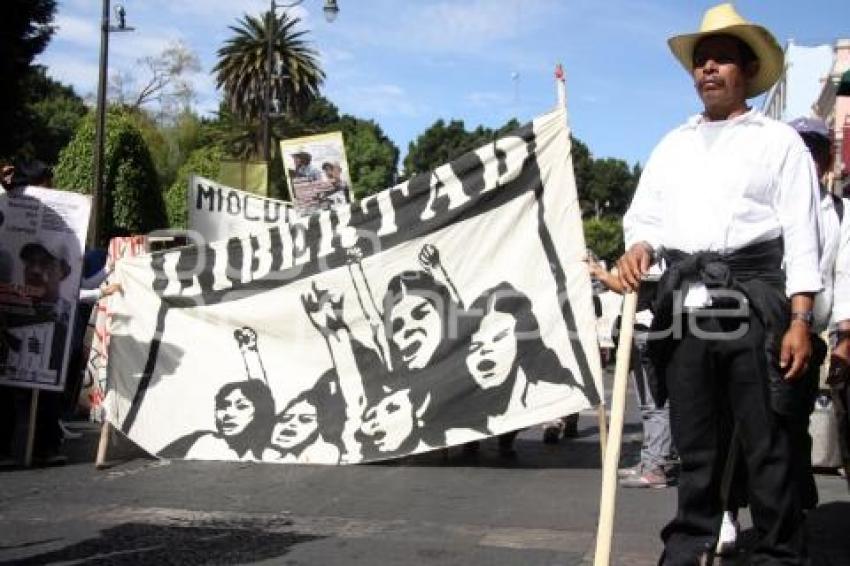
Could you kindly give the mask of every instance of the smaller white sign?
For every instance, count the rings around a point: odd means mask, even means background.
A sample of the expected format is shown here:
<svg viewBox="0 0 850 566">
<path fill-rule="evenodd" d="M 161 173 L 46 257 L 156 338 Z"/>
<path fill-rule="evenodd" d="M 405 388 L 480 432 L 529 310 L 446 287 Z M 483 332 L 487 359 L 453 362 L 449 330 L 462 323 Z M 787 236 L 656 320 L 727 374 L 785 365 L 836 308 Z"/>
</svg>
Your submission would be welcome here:
<svg viewBox="0 0 850 566">
<path fill-rule="evenodd" d="M 188 219 L 189 228 L 199 233 L 208 241 L 222 240 L 237 235 L 261 231 L 275 225 L 283 225 L 294 218 L 294 209 L 290 203 L 239 190 L 213 181 L 200 176 L 191 176 L 187 193 Z"/>
</svg>

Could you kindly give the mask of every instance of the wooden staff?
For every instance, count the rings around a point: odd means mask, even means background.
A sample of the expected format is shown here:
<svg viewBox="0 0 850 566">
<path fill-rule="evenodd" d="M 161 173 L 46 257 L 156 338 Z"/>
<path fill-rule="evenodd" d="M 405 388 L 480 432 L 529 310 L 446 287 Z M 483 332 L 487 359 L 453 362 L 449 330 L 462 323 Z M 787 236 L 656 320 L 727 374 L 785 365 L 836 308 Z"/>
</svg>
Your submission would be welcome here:
<svg viewBox="0 0 850 566">
<path fill-rule="evenodd" d="M 621 320 L 619 339 L 617 350 L 611 406 L 611 418 L 608 439 L 603 466 L 602 484 L 594 566 L 609 566 L 614 523 L 617 479 L 617 470 L 620 454 L 627 384 L 632 346 L 633 330 L 637 301 L 637 293 L 630 292 L 625 295 Z"/>
<path fill-rule="evenodd" d="M 30 467 L 32 464 L 34 448 L 35 435 L 37 423 L 37 417 L 39 393 L 39 389 L 31 389 L 31 400 L 28 418 L 27 436 L 25 445 L 24 464 L 25 467 Z"/>
<path fill-rule="evenodd" d="M 95 463 L 96 469 L 105 469 L 109 466 L 106 460 L 107 453 L 110 433 L 110 425 L 108 420 L 104 420 L 101 428 Z"/>
<path fill-rule="evenodd" d="M 600 452 L 601 465 L 604 467 L 606 450 L 607 450 L 607 418 L 606 409 L 604 404 L 601 400 L 597 408 L 598 426 L 599 430 Z"/>
</svg>

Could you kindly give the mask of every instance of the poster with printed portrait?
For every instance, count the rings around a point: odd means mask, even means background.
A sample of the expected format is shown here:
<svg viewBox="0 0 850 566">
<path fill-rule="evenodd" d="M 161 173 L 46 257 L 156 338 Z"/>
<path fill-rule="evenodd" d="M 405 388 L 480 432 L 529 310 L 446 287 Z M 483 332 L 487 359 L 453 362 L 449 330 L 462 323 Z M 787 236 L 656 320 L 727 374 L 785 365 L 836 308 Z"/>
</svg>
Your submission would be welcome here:
<svg viewBox="0 0 850 566">
<path fill-rule="evenodd" d="M 317 211 L 329 209 L 352 202 L 352 185 L 341 132 L 328 133 L 281 141 L 280 145 L 288 186 L 298 214 L 310 214 Z"/>
<path fill-rule="evenodd" d="M 149 453 L 168 458 L 336 464 L 383 460 L 463 443 L 552 420 L 600 404 L 602 391 L 595 317 L 564 110 L 558 110 L 432 171 L 352 204 L 322 210 L 255 234 L 124 260 L 116 271 L 126 293 L 111 298 L 115 312 L 108 372 L 116 403 L 109 416 L 114 425 Z"/>
<path fill-rule="evenodd" d="M 82 265 L 82 256 L 89 218 L 90 198 L 80 194 L 37 187 L 0 192 L 0 384 L 59 391 L 63 388 L 78 297 Z"/>
</svg>

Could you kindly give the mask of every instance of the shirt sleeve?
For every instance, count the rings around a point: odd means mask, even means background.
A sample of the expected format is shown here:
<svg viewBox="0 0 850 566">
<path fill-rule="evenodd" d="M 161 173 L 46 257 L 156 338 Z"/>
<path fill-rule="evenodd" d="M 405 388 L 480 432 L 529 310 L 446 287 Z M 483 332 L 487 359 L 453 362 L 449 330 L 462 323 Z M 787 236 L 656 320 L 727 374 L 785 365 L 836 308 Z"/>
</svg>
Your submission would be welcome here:
<svg viewBox="0 0 850 566">
<path fill-rule="evenodd" d="M 835 265 L 834 296 L 832 320 L 838 322 L 850 319 L 850 221 L 847 216 L 850 205 L 850 199 L 842 199 L 844 206 L 844 216 L 840 223 L 840 235 L 839 246 Z"/>
<path fill-rule="evenodd" d="M 626 250 L 636 243 L 642 241 L 648 242 L 654 249 L 658 249 L 662 240 L 662 198 L 658 173 L 659 150 L 657 147 L 653 152 L 641 174 L 636 190 L 629 208 L 623 218 L 624 237 Z"/>
<path fill-rule="evenodd" d="M 83 304 L 91 304 L 96 303 L 102 296 L 102 291 L 98 288 L 90 289 L 86 289 L 81 287 L 79 293 L 79 302 Z"/>
<path fill-rule="evenodd" d="M 87 278 L 83 278 L 80 285 L 81 289 L 91 290 L 96 289 L 105 281 L 109 273 L 105 266 L 99 271 L 93 275 Z"/>
<path fill-rule="evenodd" d="M 800 140 L 798 145 L 792 145 L 782 166 L 778 177 L 774 203 L 782 230 L 785 250 L 784 254 L 786 274 L 786 291 L 789 296 L 803 292 L 818 292 L 823 288 L 819 267 L 819 222 L 820 218 L 819 191 L 814 163 Z"/>
</svg>

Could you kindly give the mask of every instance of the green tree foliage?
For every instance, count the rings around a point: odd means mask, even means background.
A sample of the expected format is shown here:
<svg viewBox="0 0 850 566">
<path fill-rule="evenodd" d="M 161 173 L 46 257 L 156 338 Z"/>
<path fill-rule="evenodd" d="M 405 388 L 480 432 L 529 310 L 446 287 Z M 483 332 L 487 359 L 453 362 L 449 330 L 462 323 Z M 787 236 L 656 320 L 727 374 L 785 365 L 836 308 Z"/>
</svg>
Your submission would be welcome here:
<svg viewBox="0 0 850 566">
<path fill-rule="evenodd" d="M 28 120 L 27 105 L 30 101 L 25 88 L 25 83 L 32 70 L 32 60 L 45 49 L 54 31 L 52 23 L 56 7 L 56 0 L 6 0 L 3 5 L 3 14 L 0 18 L 0 75 L 2 82 L 0 89 L 0 130 L 3 134 L 0 138 L 0 158 L 10 158 L 16 155 L 23 143 L 23 139 L 29 125 Z"/>
<path fill-rule="evenodd" d="M 452 161 L 465 153 L 506 134 L 520 126 L 514 118 L 498 129 L 494 130 L 480 126 L 472 131 L 466 130 L 463 120 L 452 120 L 447 124 L 440 118 L 413 142 L 409 144 L 408 153 L 404 160 L 404 176 L 409 177 L 418 173 L 428 172 L 445 163 Z"/>
<path fill-rule="evenodd" d="M 44 67 L 37 66 L 30 71 L 23 84 L 28 100 L 24 110 L 28 125 L 25 130 L 17 133 L 20 141 L 16 151 L 18 155 L 25 158 L 36 158 L 51 164 L 56 163 L 60 150 L 70 142 L 80 122 L 88 111 L 82 99 L 76 95 L 72 88 L 56 81 L 47 76 Z"/>
<path fill-rule="evenodd" d="M 571 154 L 577 190 L 580 200 L 586 192 L 589 185 L 592 173 L 593 160 L 590 152 L 587 146 L 580 139 L 571 136 Z"/>
<path fill-rule="evenodd" d="M 161 187 L 170 187 L 177 175 L 179 169 L 193 151 L 201 146 L 212 143 L 215 137 L 212 133 L 212 128 L 191 111 L 187 110 L 174 117 L 172 121 L 163 124 L 156 121 L 150 113 L 142 109 L 128 107 L 123 109 L 124 114 L 138 127 L 150 151 L 159 179 Z"/>
<path fill-rule="evenodd" d="M 627 209 L 637 184 L 638 179 L 634 176 L 627 163 L 621 159 L 606 158 L 593 160 L 590 177 L 584 197 L 594 205 L 594 212 L 600 214 L 613 214 L 621 216 Z"/>
<path fill-rule="evenodd" d="M 103 234 L 107 235 L 115 228 L 125 229 L 135 233 L 144 233 L 166 226 L 166 214 L 158 178 L 150 152 L 139 129 L 132 118 L 121 112 L 110 112 L 107 118 L 104 163 L 103 221 L 102 228 Z M 89 116 L 82 122 L 70 144 L 60 153 L 59 162 L 54 172 L 54 184 L 60 188 L 90 195 L 93 184 L 93 157 L 95 134 L 94 116 Z"/>
<path fill-rule="evenodd" d="M 583 221 L 586 246 L 600 258 L 605 260 L 609 266 L 621 256 L 624 250 L 623 235 L 621 219 L 617 217 L 604 217 L 600 218 L 591 218 Z"/>
<path fill-rule="evenodd" d="M 219 177 L 221 161 L 225 156 L 223 151 L 219 146 L 211 145 L 197 149 L 190 154 L 178 171 L 175 179 L 168 189 L 165 196 L 165 203 L 169 226 L 173 228 L 187 228 L 187 192 L 189 179 L 193 175 L 199 175 L 214 180 Z"/>
<path fill-rule="evenodd" d="M 213 70 L 216 75 L 217 87 L 223 90 L 225 104 L 228 110 L 246 122 L 256 121 L 264 115 L 265 88 L 271 84 L 271 97 L 275 104 L 275 111 L 280 113 L 297 114 L 304 110 L 310 102 L 317 97 L 325 75 L 320 66 L 317 52 L 309 46 L 305 38 L 307 31 L 297 31 L 300 19 L 267 12 L 261 17 L 245 15 L 236 26 L 229 26 L 233 34 L 218 51 L 218 61 Z M 273 73 L 270 81 L 267 63 L 269 33 L 272 37 Z"/>
<path fill-rule="evenodd" d="M 342 130 L 353 188 L 354 197 L 358 199 L 382 190 L 392 185 L 395 180 L 395 172 L 399 154 L 398 149 L 375 122 L 344 115 L 339 122 L 339 129 Z"/>
</svg>

